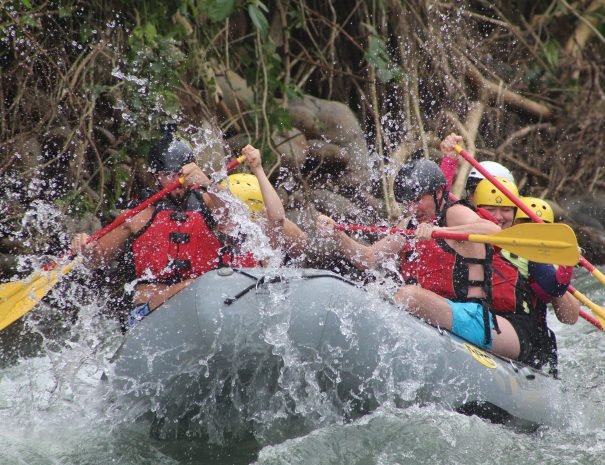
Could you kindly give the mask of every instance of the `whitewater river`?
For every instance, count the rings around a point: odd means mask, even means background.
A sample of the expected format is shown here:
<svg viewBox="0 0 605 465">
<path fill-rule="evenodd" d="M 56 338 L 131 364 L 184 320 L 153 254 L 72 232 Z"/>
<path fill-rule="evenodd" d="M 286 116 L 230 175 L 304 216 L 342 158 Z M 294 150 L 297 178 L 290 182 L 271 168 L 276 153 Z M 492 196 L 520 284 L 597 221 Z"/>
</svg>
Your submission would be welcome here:
<svg viewBox="0 0 605 465">
<path fill-rule="evenodd" d="M 435 407 L 385 408 L 347 424 L 335 420 L 308 433 L 285 432 L 291 439 L 260 445 L 251 438 L 226 447 L 212 446 L 198 439 L 157 439 L 151 436 L 148 424 L 128 420 L 108 400 L 102 377 L 121 338 L 113 322 L 98 318 L 98 303 L 80 308 L 80 320 L 69 330 L 70 340 L 65 346 L 46 339 L 42 356 L 21 358 L 15 363 L 0 370 L 0 429 L 3 442 L 0 454 L 0 465 L 96 465 L 249 464 L 406 464 L 580 464 L 603 463 L 605 450 L 605 407 L 602 402 L 605 386 L 605 334 L 582 320 L 572 327 L 563 327 L 550 315 L 551 325 L 558 335 L 562 384 L 579 401 L 566 426 L 545 428 L 531 434 L 516 432 L 504 427 Z M 600 305 L 605 304 L 605 288 L 585 272 L 580 272 L 573 284 Z"/>
</svg>

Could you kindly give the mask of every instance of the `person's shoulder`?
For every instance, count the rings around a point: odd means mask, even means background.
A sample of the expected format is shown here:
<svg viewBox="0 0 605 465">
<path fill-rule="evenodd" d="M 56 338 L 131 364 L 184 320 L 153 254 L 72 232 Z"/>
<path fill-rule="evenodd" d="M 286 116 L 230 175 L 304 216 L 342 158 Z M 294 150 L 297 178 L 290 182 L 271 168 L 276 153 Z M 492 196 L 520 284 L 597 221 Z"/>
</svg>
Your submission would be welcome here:
<svg viewBox="0 0 605 465">
<path fill-rule="evenodd" d="M 478 217 L 478 216 L 474 208 L 465 202 L 456 202 L 449 207 L 447 211 L 448 215 L 450 214 L 457 215 L 468 215 Z"/>
<path fill-rule="evenodd" d="M 448 208 L 446 214 L 446 223 L 450 226 L 454 226 L 474 222 L 481 219 L 474 209 L 469 206 L 462 203 L 456 203 Z"/>
</svg>

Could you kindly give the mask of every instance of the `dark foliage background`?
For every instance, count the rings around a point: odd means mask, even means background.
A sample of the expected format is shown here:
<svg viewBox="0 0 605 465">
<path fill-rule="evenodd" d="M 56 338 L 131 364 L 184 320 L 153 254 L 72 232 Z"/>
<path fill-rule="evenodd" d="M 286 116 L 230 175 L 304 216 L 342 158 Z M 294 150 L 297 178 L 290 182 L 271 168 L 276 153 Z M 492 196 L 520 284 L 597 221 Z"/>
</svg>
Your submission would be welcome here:
<svg viewBox="0 0 605 465">
<path fill-rule="evenodd" d="M 52 1 L 4 0 L 0 11 L 0 187 L 3 191 L 0 251 L 10 254 L 51 250 L 61 239 L 38 229 L 24 233 L 24 220 L 35 202 L 50 202 L 71 218 L 90 213 L 107 221 L 114 208 L 148 182 L 144 158 L 153 139 L 159 136 L 159 122 L 174 117 L 193 140 L 219 138 L 205 158 L 232 156 L 245 141 L 262 148 L 266 167 L 290 211 L 310 209 L 351 216 L 350 206 L 372 205 L 373 218 L 388 218 L 397 212 L 390 195 L 393 169 L 419 147 L 431 155 L 442 137 L 453 130 L 465 136 L 468 150 L 479 158 L 500 161 L 513 169 L 524 193 L 561 201 L 579 195 L 600 196 L 605 188 L 603 153 L 605 42 L 605 1 L 475 1 L 317 0 L 297 1 L 223 0 Z M 359 124 L 360 134 L 349 133 L 356 124 L 325 121 L 324 101 L 344 103 Z M 468 166 L 462 165 L 455 191 L 459 193 Z M 320 109 L 307 120 L 310 102 Z M 305 142 L 292 149 L 291 142 L 301 136 Z M 348 143 L 356 137 L 364 139 L 352 149 Z M 330 190 L 331 203 L 320 199 Z"/>
</svg>

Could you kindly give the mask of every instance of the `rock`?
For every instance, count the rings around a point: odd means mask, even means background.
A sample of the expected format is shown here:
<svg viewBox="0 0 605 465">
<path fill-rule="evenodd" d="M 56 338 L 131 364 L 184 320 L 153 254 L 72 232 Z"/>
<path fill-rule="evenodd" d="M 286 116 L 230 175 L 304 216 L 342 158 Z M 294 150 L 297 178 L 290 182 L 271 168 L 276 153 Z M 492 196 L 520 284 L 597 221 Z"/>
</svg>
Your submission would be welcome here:
<svg viewBox="0 0 605 465">
<path fill-rule="evenodd" d="M 306 158 L 308 150 L 308 143 L 304 133 L 297 129 L 292 129 L 283 134 L 274 136 L 273 139 L 274 146 L 280 155 L 280 163 L 282 167 L 288 169 L 297 173 L 300 172 L 302 166 Z"/>
<path fill-rule="evenodd" d="M 567 217 L 576 223 L 593 227 L 599 229 L 605 229 L 605 196 L 584 195 L 562 200 L 560 204 Z"/>
<path fill-rule="evenodd" d="M 313 189 L 311 193 L 312 202 L 317 210 L 332 217 L 338 222 L 349 222 L 365 224 L 374 224 L 375 220 L 375 215 L 367 208 L 360 208 L 347 198 L 337 193 L 327 189 Z"/>
<path fill-rule="evenodd" d="M 318 139 L 309 140 L 309 147 L 308 156 L 306 162 L 306 169 L 320 170 L 338 173 L 344 171 L 347 167 L 349 159 L 345 151 L 341 146 Z"/>
<path fill-rule="evenodd" d="M 345 188 L 341 193 L 356 201 L 357 207 L 364 208 L 368 201 L 367 195 L 373 191 L 373 181 L 379 176 L 373 170 L 374 163 L 368 150 L 362 129 L 355 115 L 349 107 L 341 103 L 324 100 L 309 96 L 305 96 L 300 99 L 294 99 L 289 103 L 288 108 L 292 116 L 294 126 L 301 130 L 309 140 L 322 140 L 322 144 L 316 144 L 316 153 L 310 152 L 309 164 L 304 171 L 316 174 L 313 170 L 321 156 L 329 156 L 333 170 L 330 172 L 336 181 L 346 180 L 341 187 Z"/>
<path fill-rule="evenodd" d="M 245 79 L 240 76 L 236 73 L 230 70 L 225 70 L 218 66 L 214 71 L 216 79 L 216 84 L 222 97 L 220 107 L 223 109 L 225 118 L 230 119 L 235 115 L 240 115 L 246 110 L 252 107 L 254 100 L 254 92 L 249 88 Z"/>
<path fill-rule="evenodd" d="M 12 254 L 4 253 L 0 253 L 0 279 L 4 280 L 9 278 L 13 276 L 16 272 L 18 261 L 16 255 Z"/>
<path fill-rule="evenodd" d="M 559 204 L 549 200 L 549 204 L 553 207 L 556 221 L 568 224 L 576 233 L 583 256 L 590 262 L 595 265 L 605 264 L 605 197 L 598 197 L 586 195 L 564 200 Z"/>
<path fill-rule="evenodd" d="M 85 233 L 91 235 L 97 231 L 101 229 L 102 225 L 99 219 L 91 212 L 86 212 L 81 218 L 77 219 L 67 218 L 65 224 L 66 230 L 70 233 L 74 234 L 80 232 Z"/>
<path fill-rule="evenodd" d="M 605 229 L 569 222 L 568 224 L 573 228 L 576 234 L 582 255 L 590 262 L 594 265 L 600 265 L 605 264 Z"/>
</svg>

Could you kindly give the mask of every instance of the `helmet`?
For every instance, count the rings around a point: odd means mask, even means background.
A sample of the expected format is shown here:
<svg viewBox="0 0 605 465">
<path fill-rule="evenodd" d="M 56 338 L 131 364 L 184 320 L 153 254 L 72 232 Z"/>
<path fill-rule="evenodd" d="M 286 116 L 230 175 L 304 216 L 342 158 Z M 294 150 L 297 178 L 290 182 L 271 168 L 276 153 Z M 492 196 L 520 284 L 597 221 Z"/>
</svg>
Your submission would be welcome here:
<svg viewBox="0 0 605 465">
<path fill-rule="evenodd" d="M 483 179 L 476 187 L 474 195 L 474 206 L 480 206 L 512 207 L 517 206 L 487 179 Z M 497 177 L 495 178 L 517 198 L 519 194 L 518 189 L 515 184 L 507 179 Z"/>
<path fill-rule="evenodd" d="M 165 171 L 170 172 L 176 172 L 185 164 L 195 161 L 191 145 L 186 141 L 175 136 L 176 129 L 176 123 L 172 122 L 162 123 L 162 130 L 165 136 L 152 147 L 149 153 L 149 164 L 150 170 L 154 173 Z"/>
<path fill-rule="evenodd" d="M 554 223 L 554 212 L 552 208 L 545 200 L 537 198 L 531 197 L 521 197 L 520 200 L 533 212 L 540 218 L 545 222 L 550 223 Z M 520 209 L 517 209 L 514 221 L 521 219 L 527 219 L 530 217 Z"/>
<path fill-rule="evenodd" d="M 515 184 L 515 180 L 510 170 L 509 170 L 504 166 L 499 163 L 491 161 L 484 161 L 479 163 L 488 173 L 495 177 L 503 178 Z M 474 166 L 470 171 L 467 177 L 465 186 L 466 190 L 470 190 L 473 191 L 482 179 L 486 179 L 484 175 L 480 173 Z"/>
<path fill-rule="evenodd" d="M 258 180 L 253 174 L 240 173 L 236 174 L 228 175 L 228 182 L 225 178 L 220 184 L 227 187 L 233 195 L 245 203 L 252 212 L 260 213 L 264 212 L 264 201 Z"/>
<path fill-rule="evenodd" d="M 425 193 L 435 194 L 440 187 L 447 188 L 447 183 L 445 177 L 438 165 L 434 162 L 425 158 L 415 160 L 411 161 L 402 166 L 395 178 L 394 183 L 394 194 L 397 202 L 416 201 Z"/>
</svg>

